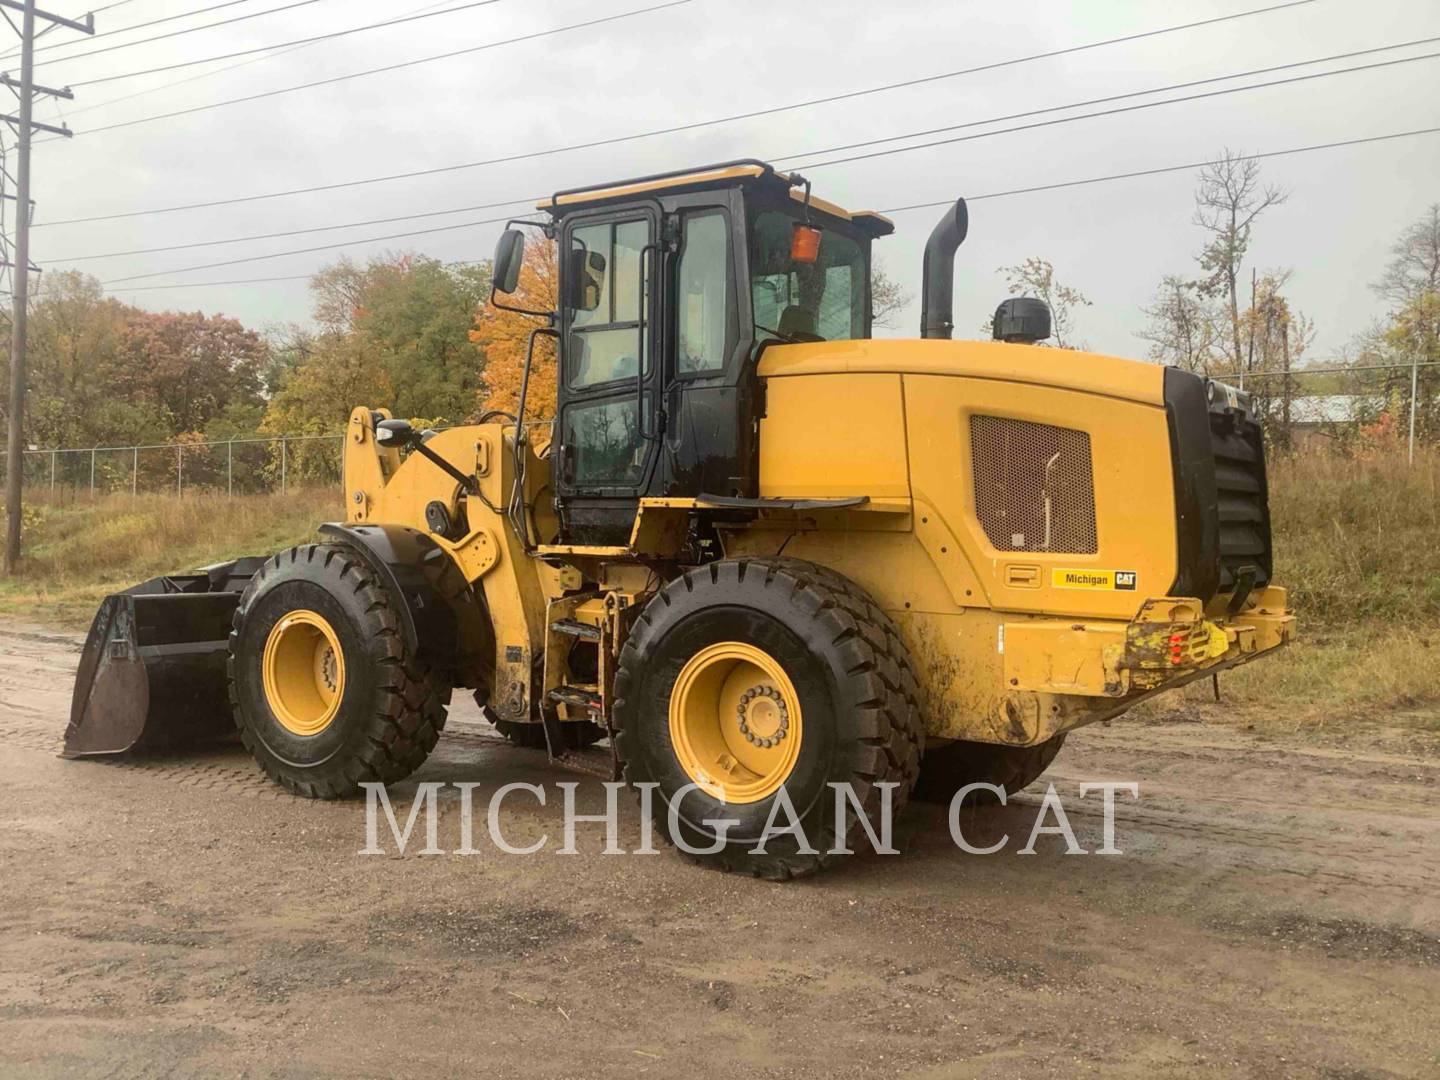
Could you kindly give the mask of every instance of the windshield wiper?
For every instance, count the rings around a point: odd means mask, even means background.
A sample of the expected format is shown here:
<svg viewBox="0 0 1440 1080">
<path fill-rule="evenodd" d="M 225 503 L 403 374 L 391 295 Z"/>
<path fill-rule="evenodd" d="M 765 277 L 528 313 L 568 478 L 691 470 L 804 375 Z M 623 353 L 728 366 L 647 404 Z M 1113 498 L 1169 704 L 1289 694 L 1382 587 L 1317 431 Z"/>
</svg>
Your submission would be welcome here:
<svg viewBox="0 0 1440 1080">
<path fill-rule="evenodd" d="M 764 326 L 758 323 L 754 323 L 755 328 L 769 334 L 785 343 L 794 344 L 804 343 L 797 339 L 773 329 Z"/>
</svg>

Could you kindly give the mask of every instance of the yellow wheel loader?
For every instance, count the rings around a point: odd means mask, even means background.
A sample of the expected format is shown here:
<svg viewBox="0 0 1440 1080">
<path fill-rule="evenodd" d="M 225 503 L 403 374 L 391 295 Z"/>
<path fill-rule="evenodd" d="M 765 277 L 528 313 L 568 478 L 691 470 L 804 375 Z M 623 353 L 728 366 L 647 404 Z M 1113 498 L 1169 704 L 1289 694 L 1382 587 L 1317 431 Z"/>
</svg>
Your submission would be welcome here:
<svg viewBox="0 0 1440 1080">
<path fill-rule="evenodd" d="M 971 782 L 1015 792 L 1043 772 L 1071 729 L 1121 714 L 1143 698 L 1251 660 L 1291 640 L 1295 623 L 1273 574 L 1261 429 L 1244 392 L 1173 368 L 1042 346 L 1051 317 L 1038 300 L 1008 299 L 995 314 L 993 341 L 952 341 L 953 258 L 968 229 L 963 199 L 945 213 L 925 247 L 920 341 L 871 338 L 871 242 L 893 231 L 890 220 L 814 198 L 804 178 L 745 160 L 557 193 L 540 206 L 559 261 L 560 310 L 525 312 L 558 347 L 558 410 L 552 424 L 518 411 L 437 432 L 415 430 L 383 409 L 355 408 L 344 441 L 344 523 L 321 525 L 316 544 L 145 584 L 104 602 L 85 646 L 65 748 L 75 757 L 236 727 L 263 770 L 292 792 L 327 799 L 409 775 L 435 745 L 454 688 L 470 688 L 500 733 L 565 765 L 654 786 L 649 806 L 710 864 L 777 878 L 808 873 L 835 857 L 787 834 L 750 850 L 784 799 L 809 837 L 846 836 L 915 793 L 944 800 Z M 515 293 L 526 239 L 507 228 L 493 265 L 495 303 Z M 831 797 L 835 785 L 851 785 L 853 805 Z"/>
</svg>

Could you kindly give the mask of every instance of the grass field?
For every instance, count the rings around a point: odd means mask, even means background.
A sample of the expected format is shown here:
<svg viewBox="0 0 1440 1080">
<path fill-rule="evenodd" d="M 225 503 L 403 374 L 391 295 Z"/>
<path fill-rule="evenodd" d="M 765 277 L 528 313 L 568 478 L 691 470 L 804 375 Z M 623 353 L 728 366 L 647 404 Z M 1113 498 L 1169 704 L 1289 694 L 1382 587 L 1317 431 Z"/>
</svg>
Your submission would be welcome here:
<svg viewBox="0 0 1440 1080">
<path fill-rule="evenodd" d="M 313 537 L 318 522 L 344 518 L 338 488 L 326 487 L 273 495 L 226 497 L 222 495 L 118 495 L 53 502 L 38 498 L 26 506 L 26 556 L 20 578 L 0 578 L 0 614 L 79 629 L 87 627 L 102 596 L 146 579 L 250 554 L 269 554 Z"/>
<path fill-rule="evenodd" d="M 1226 703 L 1242 707 L 1286 702 L 1286 722 L 1315 723 L 1332 714 L 1409 718 L 1407 725 L 1440 732 L 1440 452 L 1425 452 L 1412 467 L 1395 454 L 1348 457 L 1319 453 L 1278 458 L 1270 465 L 1277 579 L 1287 586 L 1300 619 L 1300 640 L 1284 655 L 1225 675 Z M 0 614 L 83 629 L 102 595 L 147 578 L 247 554 L 266 554 L 313 537 L 315 523 L 341 516 L 337 490 L 328 487 L 279 495 L 228 498 L 217 495 L 121 495 L 57 504 L 38 500 L 27 508 L 27 558 L 20 579 L 0 579 Z M 1206 699 L 1210 693 L 1208 682 L 1157 700 L 1151 711 Z"/>
</svg>

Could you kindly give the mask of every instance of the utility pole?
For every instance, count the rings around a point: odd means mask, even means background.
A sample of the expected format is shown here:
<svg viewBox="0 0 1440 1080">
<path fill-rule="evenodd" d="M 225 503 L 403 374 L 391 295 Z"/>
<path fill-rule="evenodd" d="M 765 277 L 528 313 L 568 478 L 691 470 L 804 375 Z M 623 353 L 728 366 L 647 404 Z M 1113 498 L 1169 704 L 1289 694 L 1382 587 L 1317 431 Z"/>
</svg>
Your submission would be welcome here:
<svg viewBox="0 0 1440 1080">
<path fill-rule="evenodd" d="M 0 82 L 13 91 L 18 99 L 18 114 L 0 116 L 18 135 L 18 158 L 15 182 L 16 233 L 11 264 L 13 297 L 10 396 L 9 401 L 6 486 L 7 530 L 4 560 L 5 573 L 15 573 L 21 556 L 21 542 L 24 435 L 23 417 L 26 388 L 26 323 L 28 296 L 29 256 L 31 135 L 37 129 L 68 137 L 72 134 L 65 125 L 57 127 L 32 120 L 34 96 L 38 93 L 65 99 L 74 97 L 68 88 L 52 88 L 36 85 L 33 80 L 35 27 L 37 17 L 50 23 L 46 31 L 60 25 L 87 34 L 94 34 L 93 14 L 87 14 L 83 22 L 38 10 L 34 0 L 0 0 L 0 13 L 21 38 L 21 74 L 18 82 L 7 73 L 0 74 Z M 17 28 L 8 10 L 21 11 L 21 25 Z"/>
</svg>

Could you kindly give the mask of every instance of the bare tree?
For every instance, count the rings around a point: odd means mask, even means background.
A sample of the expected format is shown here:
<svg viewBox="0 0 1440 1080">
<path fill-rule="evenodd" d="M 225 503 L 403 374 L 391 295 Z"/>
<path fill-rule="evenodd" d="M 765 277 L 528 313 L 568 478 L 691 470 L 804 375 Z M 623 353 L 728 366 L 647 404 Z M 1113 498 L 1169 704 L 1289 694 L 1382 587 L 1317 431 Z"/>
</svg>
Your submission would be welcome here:
<svg viewBox="0 0 1440 1080">
<path fill-rule="evenodd" d="M 875 325 L 894 329 L 897 324 L 895 320 L 912 299 L 912 295 L 890 276 L 882 264 L 877 262 L 872 266 L 871 279 L 871 302 L 872 322 Z"/>
<path fill-rule="evenodd" d="M 1066 349 L 1085 349 L 1087 344 L 1073 340 L 1075 310 L 1093 303 L 1077 289 L 1063 284 L 1056 278 L 1053 266 L 1048 260 L 1032 256 L 1019 265 L 998 268 L 997 272 L 1005 275 L 1008 292 L 1013 296 L 1032 296 L 1044 302 L 1051 311 L 1052 336 L 1055 347 Z M 992 331 L 992 320 L 986 320 L 981 331 L 988 336 Z"/>
<path fill-rule="evenodd" d="M 1413 302 L 1424 293 L 1440 290 L 1440 203 L 1431 205 L 1421 218 L 1406 228 L 1391 249 L 1393 257 L 1382 276 L 1372 287 L 1380 296 L 1402 305 Z"/>
<path fill-rule="evenodd" d="M 1201 295 L 1193 284 L 1176 275 L 1167 275 L 1162 280 L 1151 305 L 1142 309 L 1149 318 L 1149 324 L 1137 335 L 1150 343 L 1149 354 L 1154 361 L 1199 373 L 1208 373 L 1221 338 L 1220 321 L 1214 302 Z"/>
<path fill-rule="evenodd" d="M 1201 169 L 1196 193 L 1194 222 L 1208 232 L 1211 237 L 1197 257 L 1204 276 L 1195 284 L 1203 296 L 1223 299 L 1227 306 L 1229 327 L 1228 357 L 1236 372 L 1245 370 L 1239 289 L 1244 259 L 1250 243 L 1254 222 L 1266 209 L 1283 203 L 1290 194 L 1277 186 L 1260 183 L 1260 164 L 1226 148 L 1217 160 Z"/>
</svg>

